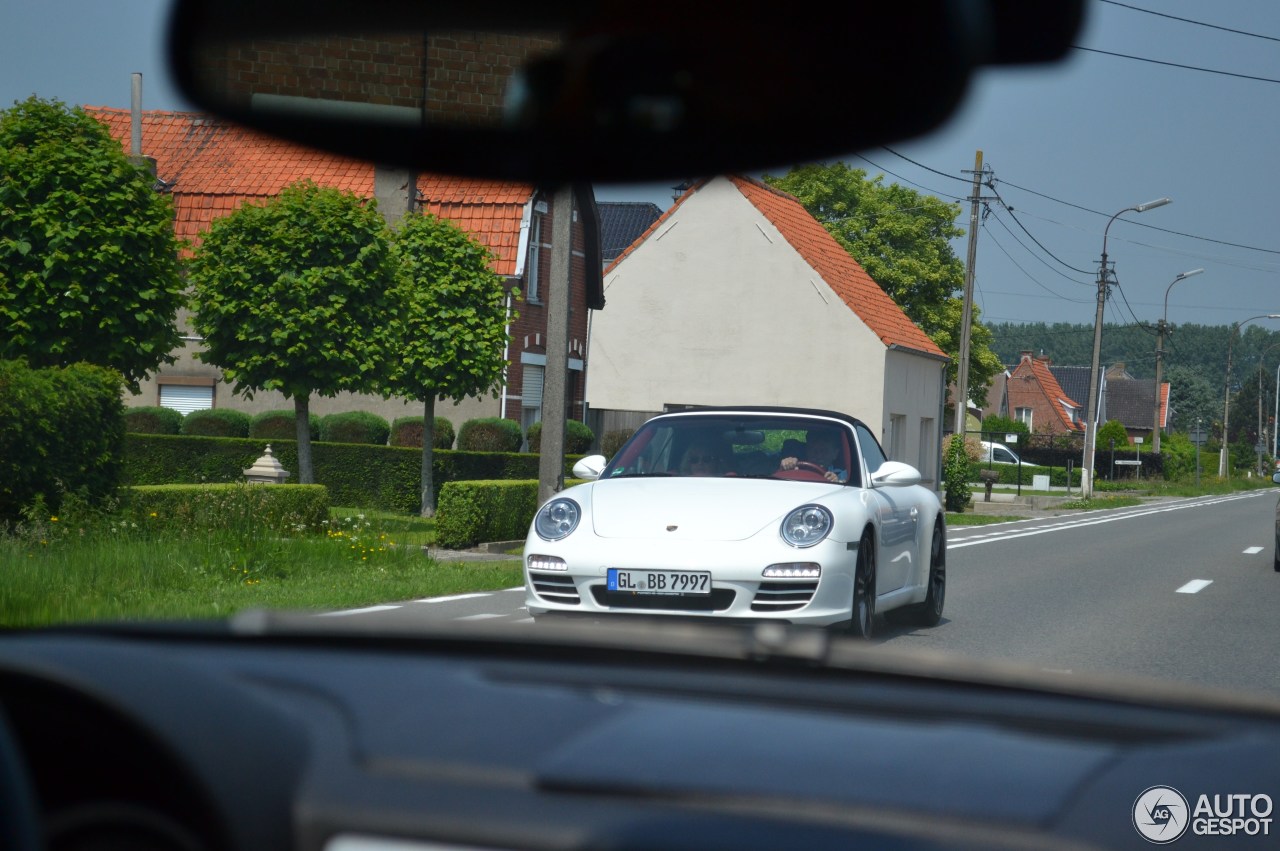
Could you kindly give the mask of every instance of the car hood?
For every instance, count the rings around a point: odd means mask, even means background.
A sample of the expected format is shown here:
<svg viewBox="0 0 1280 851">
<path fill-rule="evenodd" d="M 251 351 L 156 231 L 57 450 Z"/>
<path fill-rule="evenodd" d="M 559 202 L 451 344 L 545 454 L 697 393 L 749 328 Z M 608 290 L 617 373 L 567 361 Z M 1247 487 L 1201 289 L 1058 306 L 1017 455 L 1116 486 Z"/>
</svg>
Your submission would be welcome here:
<svg viewBox="0 0 1280 851">
<path fill-rule="evenodd" d="M 588 485 L 592 529 L 602 538 L 656 539 L 671 540 L 674 532 L 678 538 L 697 541 L 744 540 L 766 527 L 776 525 L 791 509 L 849 489 L 839 485 L 790 481 L 679 477 L 605 480 Z"/>
</svg>

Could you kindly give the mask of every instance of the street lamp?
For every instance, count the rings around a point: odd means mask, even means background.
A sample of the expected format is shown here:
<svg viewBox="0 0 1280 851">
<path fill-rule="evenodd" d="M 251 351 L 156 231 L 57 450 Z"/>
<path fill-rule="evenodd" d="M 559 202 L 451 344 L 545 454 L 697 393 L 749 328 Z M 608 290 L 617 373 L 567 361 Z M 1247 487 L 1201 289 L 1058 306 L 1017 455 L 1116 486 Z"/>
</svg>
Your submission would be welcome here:
<svg viewBox="0 0 1280 851">
<path fill-rule="evenodd" d="M 1167 288 L 1164 300 L 1164 306 L 1162 316 L 1158 326 L 1158 340 L 1156 352 L 1155 378 L 1154 425 L 1153 432 L 1153 452 L 1158 454 L 1161 450 L 1161 380 L 1164 337 L 1167 329 L 1167 305 L 1170 291 L 1173 285 L 1187 278 L 1204 272 L 1203 267 L 1179 273 Z"/>
<path fill-rule="evenodd" d="M 1171 203 L 1171 199 L 1166 197 L 1121 210 L 1110 218 L 1105 229 L 1097 285 L 1097 301 L 1088 404 L 1090 408 L 1086 421 L 1085 443 L 1082 470 L 1082 497 L 1087 498 L 1092 497 L 1093 487 L 1094 447 L 1096 435 L 1098 380 L 1101 340 L 1104 309 L 1108 291 L 1110 272 L 1107 259 L 1107 239 L 1110 225 L 1121 215 L 1127 212 L 1142 212 Z"/>
<path fill-rule="evenodd" d="M 1224 394 L 1224 415 L 1222 435 L 1222 444 L 1220 450 L 1218 477 L 1223 478 L 1227 477 L 1227 466 L 1229 433 L 1228 429 L 1230 392 L 1230 378 L 1232 363 L 1232 350 L 1234 337 L 1241 327 L 1248 322 L 1258 319 L 1280 319 L 1280 314 L 1273 313 L 1253 316 L 1236 323 L 1232 326 L 1228 341 L 1228 353 Z"/>
</svg>

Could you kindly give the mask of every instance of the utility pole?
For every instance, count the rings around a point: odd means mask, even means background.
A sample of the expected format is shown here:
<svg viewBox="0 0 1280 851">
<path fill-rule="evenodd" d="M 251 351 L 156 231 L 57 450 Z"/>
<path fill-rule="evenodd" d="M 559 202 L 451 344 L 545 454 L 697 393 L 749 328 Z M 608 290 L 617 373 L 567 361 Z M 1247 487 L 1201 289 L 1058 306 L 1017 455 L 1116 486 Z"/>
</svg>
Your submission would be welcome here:
<svg viewBox="0 0 1280 851">
<path fill-rule="evenodd" d="M 968 380 L 972 318 L 973 291 L 975 276 L 981 183 L 983 172 L 983 151 L 977 150 L 975 156 L 972 190 L 969 235 L 965 274 L 956 399 L 955 403 L 954 434 L 964 435 L 967 422 Z"/>
<path fill-rule="evenodd" d="M 552 244 L 551 272 L 546 302 L 547 320 L 546 363 L 544 377 L 541 442 L 540 447 L 538 504 L 544 503 L 562 489 L 566 424 L 566 393 L 568 358 L 570 291 L 574 200 L 573 188 L 567 182 L 555 191 L 553 201 Z"/>
</svg>

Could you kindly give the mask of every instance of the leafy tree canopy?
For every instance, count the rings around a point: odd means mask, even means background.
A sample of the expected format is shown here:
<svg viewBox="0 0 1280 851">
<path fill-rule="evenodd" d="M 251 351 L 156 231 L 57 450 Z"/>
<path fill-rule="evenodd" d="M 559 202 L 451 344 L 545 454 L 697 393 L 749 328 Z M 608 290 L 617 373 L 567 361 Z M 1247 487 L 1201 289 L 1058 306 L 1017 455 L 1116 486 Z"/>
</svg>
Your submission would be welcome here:
<svg viewBox="0 0 1280 851">
<path fill-rule="evenodd" d="M 492 256 L 488 249 L 451 223 L 429 214 L 406 216 L 394 236 L 405 272 L 396 290 L 397 310 L 394 326 L 396 360 L 386 386 L 390 394 L 420 401 L 441 397 L 459 399 L 497 391 L 506 363 L 502 353 L 509 340 L 506 294 L 501 277 L 490 268 Z"/>
<path fill-rule="evenodd" d="M 201 360 L 218 365 L 240 394 L 273 389 L 288 397 L 333 396 L 342 391 L 364 392 L 374 387 L 387 352 L 383 325 L 391 312 L 392 292 L 398 271 L 389 233 L 375 206 L 354 195 L 304 181 L 289 187 L 265 205 L 244 205 L 228 216 L 215 220 L 192 261 L 189 278 L 194 288 L 194 325 L 205 340 Z"/>
<path fill-rule="evenodd" d="M 0 358 L 24 358 L 34 367 L 62 366 L 81 360 L 118 370 L 133 389 L 150 372 L 175 359 L 170 353 L 181 344 L 175 318 L 184 301 L 170 199 L 156 192 L 150 172 L 131 163 L 105 126 L 81 110 L 33 97 L 0 112 Z"/>
<path fill-rule="evenodd" d="M 1111 448 L 1111 442 L 1114 441 L 1115 449 L 1130 446 L 1128 432 L 1123 424 L 1116 420 L 1109 420 L 1098 428 L 1094 447 L 1098 450 L 1107 450 Z"/>
<path fill-rule="evenodd" d="M 813 164 L 796 167 L 783 177 L 765 176 L 764 181 L 795 196 L 921 329 L 953 359 L 948 378 L 954 380 L 958 362 L 962 324 L 963 265 L 949 242 L 966 232 L 955 223 L 961 207 L 897 184 L 885 184 L 882 174 L 869 179 L 866 172 L 839 162 L 825 165 Z M 982 405 L 986 387 L 1001 367 L 999 358 L 989 349 L 990 335 L 978 321 L 975 308 L 971 330 L 969 384 L 973 400 Z"/>
<path fill-rule="evenodd" d="M 294 400 L 298 446 L 299 483 L 315 481 L 311 460 L 309 402 L 311 395 L 332 396 L 341 391 L 364 392 L 379 389 L 390 355 L 385 324 L 394 311 L 394 290 L 399 270 L 389 230 L 375 206 L 354 195 L 302 180 L 263 205 L 246 205 L 213 223 L 190 266 L 196 308 L 193 321 L 206 346 L 197 356 L 220 367 L 237 392 L 251 396 L 254 391 L 273 389 Z"/>
<path fill-rule="evenodd" d="M 405 216 L 395 234 L 403 271 L 396 292 L 396 314 L 389 326 L 396 356 L 384 385 L 384 392 L 424 403 L 423 459 L 421 469 L 422 515 L 433 514 L 434 494 L 432 457 L 435 401 L 438 397 L 461 398 L 497 391 L 506 365 L 504 352 L 509 341 L 506 295 L 501 278 L 490 267 L 492 256 L 488 249 L 453 224 L 428 214 Z"/>
</svg>

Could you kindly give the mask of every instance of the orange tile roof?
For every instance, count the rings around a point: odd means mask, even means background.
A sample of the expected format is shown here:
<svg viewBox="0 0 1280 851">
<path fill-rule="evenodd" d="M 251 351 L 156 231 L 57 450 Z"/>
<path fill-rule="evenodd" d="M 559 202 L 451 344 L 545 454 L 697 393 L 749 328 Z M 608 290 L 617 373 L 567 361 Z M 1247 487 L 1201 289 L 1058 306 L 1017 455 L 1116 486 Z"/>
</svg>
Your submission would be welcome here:
<svg viewBox="0 0 1280 851">
<path fill-rule="evenodd" d="M 213 219 L 228 213 L 247 201 L 264 202 L 292 183 L 307 177 L 321 185 L 368 196 L 373 195 L 374 165 L 282 140 L 200 113 L 150 110 L 142 112 L 142 153 L 155 159 L 159 178 L 171 184 L 175 211 L 175 234 L 195 246 Z M 514 275 L 523 209 L 536 189 L 531 184 L 477 180 L 441 175 L 420 174 L 417 184 L 423 209 L 451 221 L 478 238 L 498 255 L 493 268 L 500 274 Z M 130 144 L 131 117 L 128 109 L 86 106 L 85 111 L 104 123 L 127 151 Z"/>
<path fill-rule="evenodd" d="M 1070 431 L 1085 431 L 1085 425 L 1081 422 L 1073 421 L 1063 406 L 1064 403 L 1079 410 L 1082 406 L 1067 395 L 1049 368 L 1049 362 L 1032 356 L 1024 355 L 1022 360 L 1013 372 L 1014 377 L 1019 377 L 1024 365 L 1029 367 L 1032 375 L 1051 406 L 1061 425 Z"/>
<path fill-rule="evenodd" d="M 897 346 L 942 357 L 948 357 L 905 313 L 795 197 L 756 180 L 735 175 L 728 177 L 779 231 L 788 242 L 887 346 Z"/>
</svg>

